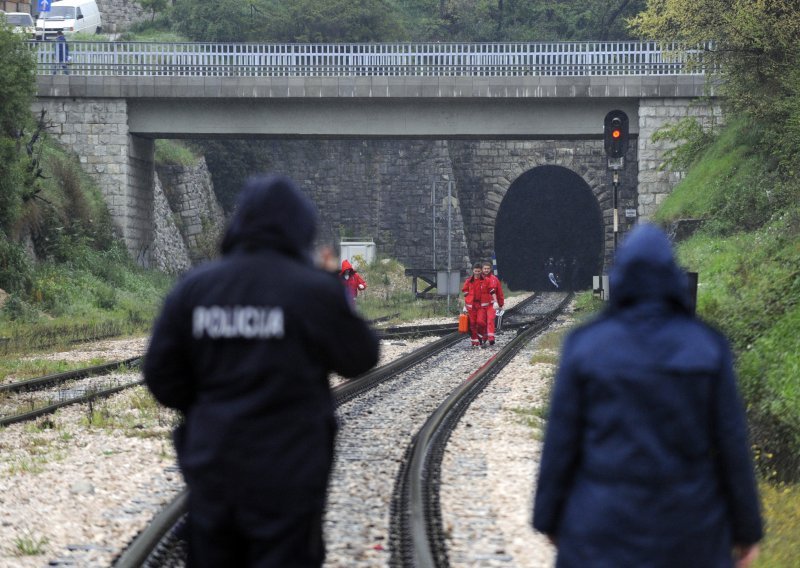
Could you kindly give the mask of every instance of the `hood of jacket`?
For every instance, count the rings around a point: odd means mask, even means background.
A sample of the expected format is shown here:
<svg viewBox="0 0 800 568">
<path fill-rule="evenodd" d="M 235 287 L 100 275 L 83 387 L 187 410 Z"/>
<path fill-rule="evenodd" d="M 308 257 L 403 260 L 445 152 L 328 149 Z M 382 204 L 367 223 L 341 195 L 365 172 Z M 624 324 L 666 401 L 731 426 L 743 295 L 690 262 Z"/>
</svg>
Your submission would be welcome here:
<svg viewBox="0 0 800 568">
<path fill-rule="evenodd" d="M 343 275 L 349 270 L 354 271 L 354 270 L 350 262 L 346 259 L 342 261 L 342 265 L 340 274 Z"/>
<path fill-rule="evenodd" d="M 259 175 L 250 178 L 245 184 L 237 199 L 237 206 L 222 241 L 221 250 L 224 255 L 236 250 L 256 251 L 268 249 L 277 250 L 292 256 L 309 259 L 312 244 L 316 234 L 318 213 L 310 199 L 303 194 L 292 180 L 287 177 L 279 175 Z"/>
<path fill-rule="evenodd" d="M 691 299 L 689 293 L 687 276 L 675 261 L 672 246 L 666 234 L 653 224 L 641 224 L 634 228 L 623 242 L 615 257 L 615 262 L 609 277 L 610 291 L 610 309 L 615 310 L 645 303 L 657 303 L 691 314 Z"/>
</svg>

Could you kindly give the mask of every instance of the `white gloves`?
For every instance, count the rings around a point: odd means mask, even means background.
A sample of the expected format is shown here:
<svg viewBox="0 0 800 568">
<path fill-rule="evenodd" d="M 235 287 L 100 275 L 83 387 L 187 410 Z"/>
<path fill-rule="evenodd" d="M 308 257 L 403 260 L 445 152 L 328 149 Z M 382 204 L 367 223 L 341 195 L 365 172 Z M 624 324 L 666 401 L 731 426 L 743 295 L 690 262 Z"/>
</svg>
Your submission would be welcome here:
<svg viewBox="0 0 800 568">
<path fill-rule="evenodd" d="M 467 312 L 468 314 L 468 309 L 465 305 L 462 310 L 462 312 L 466 314 Z"/>
<path fill-rule="evenodd" d="M 500 308 L 499 304 L 498 302 L 494 302 L 493 307 L 495 310 L 499 310 Z"/>
<path fill-rule="evenodd" d="M 366 287 L 362 284 L 359 284 L 358 287 L 359 290 L 364 290 L 365 288 Z"/>
</svg>

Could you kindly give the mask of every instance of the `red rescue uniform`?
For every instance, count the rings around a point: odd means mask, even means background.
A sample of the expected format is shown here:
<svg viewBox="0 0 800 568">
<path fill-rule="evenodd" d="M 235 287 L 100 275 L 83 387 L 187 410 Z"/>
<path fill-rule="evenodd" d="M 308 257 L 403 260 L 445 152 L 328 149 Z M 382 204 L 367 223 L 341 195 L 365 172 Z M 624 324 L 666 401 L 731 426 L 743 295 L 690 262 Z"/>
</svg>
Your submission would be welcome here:
<svg viewBox="0 0 800 568">
<path fill-rule="evenodd" d="M 490 273 L 488 276 L 483 275 L 486 282 L 486 286 L 489 293 L 489 304 L 485 307 L 486 313 L 486 336 L 491 345 L 495 342 L 495 319 L 496 311 L 491 298 L 492 293 L 496 296 L 497 303 L 502 310 L 504 303 L 504 298 L 501 284 L 499 280 L 495 275 Z"/>
<path fill-rule="evenodd" d="M 467 278 L 462 288 L 465 295 L 465 301 L 468 312 L 472 345 L 476 346 L 486 339 L 486 311 L 484 306 L 482 306 L 482 302 L 486 295 L 486 283 L 483 277 L 474 275 Z"/>
<path fill-rule="evenodd" d="M 367 283 L 353 268 L 350 262 L 345 259 L 342 263 L 342 267 L 340 275 L 345 286 L 349 293 L 349 295 L 354 301 L 359 292 L 365 290 L 367 287 Z"/>
</svg>

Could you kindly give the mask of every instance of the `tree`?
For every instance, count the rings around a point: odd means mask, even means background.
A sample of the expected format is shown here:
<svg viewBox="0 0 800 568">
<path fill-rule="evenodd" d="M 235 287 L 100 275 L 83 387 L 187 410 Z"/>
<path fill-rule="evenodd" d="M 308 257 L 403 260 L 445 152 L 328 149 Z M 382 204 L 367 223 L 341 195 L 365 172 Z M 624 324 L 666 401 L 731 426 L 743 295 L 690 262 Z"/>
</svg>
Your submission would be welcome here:
<svg viewBox="0 0 800 568">
<path fill-rule="evenodd" d="M 625 18 L 633 16 L 646 5 L 644 0 L 565 0 L 558 2 L 547 0 L 451 0 L 446 18 L 451 23 L 450 30 L 456 38 L 466 41 L 586 41 L 627 39 L 631 36 L 625 24 Z"/>
<path fill-rule="evenodd" d="M 139 4 L 146 10 L 151 10 L 151 22 L 155 20 L 156 14 L 165 11 L 168 5 L 168 0 L 139 0 Z"/>
<path fill-rule="evenodd" d="M 7 236 L 12 233 L 25 188 L 25 168 L 27 160 L 24 151 L 23 137 L 28 126 L 32 124 L 31 106 L 36 87 L 35 80 L 35 60 L 33 52 L 19 34 L 14 34 L 4 21 L 0 26 L 0 98 L 2 102 L 0 106 L 0 228 Z"/>
<path fill-rule="evenodd" d="M 294 0 L 290 3 L 279 0 L 218 0 L 212 3 L 189 0 L 178 0 L 173 9 L 172 15 L 179 31 L 194 40 L 203 41 L 234 42 L 244 41 L 259 42 L 351 42 L 392 41 L 402 38 L 401 20 L 391 3 L 380 0 Z"/>
<path fill-rule="evenodd" d="M 729 109 L 750 118 L 754 126 L 760 131 L 770 150 L 780 158 L 781 164 L 787 174 L 794 175 L 800 155 L 800 36 L 800 4 L 795 0 L 649 0 L 646 10 L 630 21 L 633 29 L 641 35 L 649 38 L 671 42 L 680 41 L 693 48 L 712 41 L 712 47 L 699 53 L 707 70 L 717 69 L 722 80 L 719 88 Z"/>
</svg>

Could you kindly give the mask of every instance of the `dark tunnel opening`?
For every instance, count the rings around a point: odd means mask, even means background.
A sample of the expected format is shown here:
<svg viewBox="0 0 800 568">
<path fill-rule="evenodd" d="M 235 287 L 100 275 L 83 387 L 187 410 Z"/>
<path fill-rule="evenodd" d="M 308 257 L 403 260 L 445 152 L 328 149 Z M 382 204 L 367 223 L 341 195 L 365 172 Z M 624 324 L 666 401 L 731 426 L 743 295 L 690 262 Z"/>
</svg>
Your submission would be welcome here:
<svg viewBox="0 0 800 568">
<path fill-rule="evenodd" d="M 556 286 L 550 281 L 548 274 L 552 271 L 560 288 L 587 289 L 592 285 L 592 275 L 600 274 L 603 257 L 603 227 L 602 212 L 588 184 L 575 172 L 561 166 L 539 166 L 524 173 L 513 182 L 500 205 L 495 226 L 495 251 L 500 278 L 513 290 L 555 290 Z"/>
</svg>

